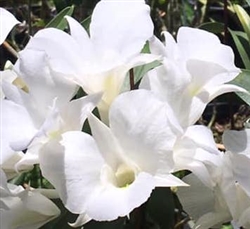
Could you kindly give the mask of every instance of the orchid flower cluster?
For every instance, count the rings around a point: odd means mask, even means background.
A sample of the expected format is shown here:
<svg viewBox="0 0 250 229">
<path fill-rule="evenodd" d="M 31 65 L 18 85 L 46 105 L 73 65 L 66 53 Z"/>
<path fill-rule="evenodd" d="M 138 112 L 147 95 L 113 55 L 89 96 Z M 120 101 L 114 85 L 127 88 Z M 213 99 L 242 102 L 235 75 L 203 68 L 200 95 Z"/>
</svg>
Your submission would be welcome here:
<svg viewBox="0 0 250 229">
<path fill-rule="evenodd" d="M 18 61 L 9 69 L 1 72 L 1 114 L 0 203 L 1 225 L 5 229 L 17 229 L 38 228 L 60 215 L 60 210 L 50 199 L 60 198 L 65 207 L 71 212 L 79 215 L 75 222 L 69 224 L 73 227 L 79 227 L 92 220 L 101 221 L 111 221 L 121 217 L 125 217 L 148 200 L 156 187 L 179 187 L 177 193 L 185 206 L 185 193 L 195 194 L 197 183 L 211 196 L 211 209 L 205 208 L 192 216 L 195 220 L 195 228 L 207 228 L 230 221 L 237 227 L 250 228 L 250 130 L 234 131 L 226 131 L 222 139 L 227 152 L 220 152 L 217 148 L 212 133 L 207 127 L 196 124 L 209 102 L 219 95 L 229 92 L 249 92 L 239 87 L 228 83 L 240 73 L 240 69 L 235 66 L 232 48 L 222 44 L 214 34 L 194 28 L 181 27 L 178 32 L 176 42 L 170 33 L 164 31 L 165 45 L 153 35 L 153 24 L 150 17 L 150 10 L 143 0 L 126 1 L 118 0 L 101 0 L 94 8 L 88 33 L 73 17 L 66 16 L 70 34 L 55 28 L 48 28 L 38 31 L 30 40 L 25 48 L 18 53 Z M 30 170 L 38 163 L 43 176 L 52 184 L 55 189 L 35 189 L 27 184 L 23 187 L 9 183 L 10 179 Z M 159 63 L 142 77 L 138 89 L 132 90 L 125 86 L 129 79 L 129 72 L 136 67 L 148 64 L 155 61 Z M 7 10 L 0 8 L 1 43 L 5 40 L 11 29 L 19 22 Z M 181 180 L 173 173 L 187 169 L 193 173 Z M 92 132 L 87 132 L 82 126 L 88 122 Z M 149 45 L 150 53 L 142 53 L 145 44 Z M 81 88 L 87 94 L 79 98 L 78 93 Z"/>
</svg>

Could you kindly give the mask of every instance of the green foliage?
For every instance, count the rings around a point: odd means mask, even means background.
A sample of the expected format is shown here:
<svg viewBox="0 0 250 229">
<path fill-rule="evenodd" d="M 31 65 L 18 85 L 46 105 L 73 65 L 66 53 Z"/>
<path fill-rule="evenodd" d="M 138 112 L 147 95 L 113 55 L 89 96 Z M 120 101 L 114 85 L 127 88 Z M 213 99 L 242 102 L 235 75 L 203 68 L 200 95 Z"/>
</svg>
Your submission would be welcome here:
<svg viewBox="0 0 250 229">
<path fill-rule="evenodd" d="M 234 41 L 238 51 L 246 69 L 250 69 L 250 58 L 248 53 L 250 53 L 250 48 L 248 38 L 246 34 L 246 33 L 239 31 L 234 31 L 230 29 L 229 30 L 230 32 Z"/>
<path fill-rule="evenodd" d="M 239 5 L 234 5 L 234 9 L 241 23 L 244 30 L 247 35 L 249 42 L 250 40 L 250 18 L 247 12 Z"/>
<path fill-rule="evenodd" d="M 57 28 L 63 30 L 66 28 L 67 24 L 67 23 L 64 17 L 67 15 L 70 16 L 73 14 L 74 6 L 70 6 L 72 7 L 67 7 L 61 11 L 61 12 L 57 14 L 57 16 L 50 21 L 46 26 L 46 28 L 51 27 Z"/>
<path fill-rule="evenodd" d="M 175 205 L 173 196 L 172 191 L 168 188 L 162 187 L 159 187 L 155 188 L 150 197 L 150 198 L 147 203 L 146 208 L 147 212 L 155 225 L 158 225 L 155 227 L 151 227 L 153 228 L 168 229 L 173 228 L 175 221 L 174 223 L 175 209 Z"/>
<path fill-rule="evenodd" d="M 64 9 L 69 6 L 76 5 L 77 5 L 81 4 L 82 0 L 53 0 L 55 6 L 58 12 Z"/>
<path fill-rule="evenodd" d="M 224 24 L 219 22 L 207 22 L 202 24 L 198 27 L 201 29 L 217 34 L 224 32 Z"/>
<path fill-rule="evenodd" d="M 245 93 L 238 92 L 237 95 L 241 97 L 249 106 L 250 104 L 250 70 L 242 70 L 242 72 L 240 73 L 238 77 L 237 77 L 232 81 L 230 83 L 237 85 L 245 89 L 249 92 L 249 94 Z"/>
<path fill-rule="evenodd" d="M 134 76 L 134 83 L 137 84 L 147 72 L 156 67 L 161 65 L 162 64 L 158 61 L 153 61 L 153 62 L 133 68 Z M 126 91 L 131 89 L 130 88 L 129 75 L 126 76 L 122 89 L 122 91 Z"/>
<path fill-rule="evenodd" d="M 81 24 L 89 34 L 89 28 L 91 21 L 91 16 L 90 16 L 88 17 L 84 20 L 81 22 Z"/>
</svg>

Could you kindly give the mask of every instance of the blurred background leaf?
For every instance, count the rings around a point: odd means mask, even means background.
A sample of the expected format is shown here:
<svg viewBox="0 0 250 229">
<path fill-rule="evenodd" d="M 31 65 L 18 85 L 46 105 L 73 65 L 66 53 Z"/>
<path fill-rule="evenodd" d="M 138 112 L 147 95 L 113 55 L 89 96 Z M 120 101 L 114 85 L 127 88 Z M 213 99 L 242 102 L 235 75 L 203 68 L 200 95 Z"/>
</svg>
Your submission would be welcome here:
<svg viewBox="0 0 250 229">
<path fill-rule="evenodd" d="M 237 85 L 245 89 L 250 93 L 250 70 L 244 69 L 243 68 L 242 73 L 241 73 L 232 81 L 230 83 Z M 249 94 L 238 92 L 237 95 L 241 98 L 250 106 L 250 94 Z"/>
<path fill-rule="evenodd" d="M 67 23 L 65 18 L 63 18 L 67 15 L 68 16 L 72 16 L 74 8 L 73 4 L 72 6 L 70 6 L 65 8 L 54 17 L 45 27 L 47 28 L 51 27 L 56 28 L 62 30 L 63 30 L 67 27 Z"/>
</svg>

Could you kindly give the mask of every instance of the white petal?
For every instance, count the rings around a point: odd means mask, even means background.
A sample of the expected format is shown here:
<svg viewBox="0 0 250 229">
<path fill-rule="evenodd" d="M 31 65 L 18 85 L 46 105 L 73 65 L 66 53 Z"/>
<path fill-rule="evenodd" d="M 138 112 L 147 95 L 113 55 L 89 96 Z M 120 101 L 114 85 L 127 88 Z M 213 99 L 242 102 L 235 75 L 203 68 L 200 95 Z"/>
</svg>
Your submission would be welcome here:
<svg viewBox="0 0 250 229">
<path fill-rule="evenodd" d="M 73 100 L 65 106 L 60 110 L 60 114 L 64 124 L 62 128 L 64 132 L 69 131 L 77 130 L 81 130 L 82 126 L 86 119 L 89 113 L 96 107 L 100 100 L 102 96 L 102 93 L 96 93 L 98 94 L 94 94 L 83 97 L 79 99 Z"/>
<path fill-rule="evenodd" d="M 188 184 L 187 184 L 180 179 L 175 176 L 171 174 L 159 174 L 161 175 L 157 175 L 154 177 L 156 181 L 156 187 L 165 187 L 182 186 L 188 186 Z"/>
<path fill-rule="evenodd" d="M 6 97 L 8 99 L 16 103 L 16 105 L 20 105 L 29 115 L 33 123 L 34 127 L 39 128 L 42 124 L 44 121 L 45 114 L 47 113 L 47 107 L 41 106 L 39 110 L 38 108 L 38 104 L 33 100 L 32 96 L 24 91 L 13 85 L 7 82 L 3 82 L 3 90 Z M 47 104 L 48 107 L 51 104 Z M 52 100 L 51 103 L 53 102 Z"/>
<path fill-rule="evenodd" d="M 231 153 L 232 169 L 234 173 L 234 178 L 241 186 L 248 195 L 250 199 L 250 189 L 249 185 L 250 181 L 250 175 L 249 177 L 250 171 L 250 156 L 247 156 L 243 154 L 237 154 Z"/>
<path fill-rule="evenodd" d="M 15 152 L 15 150 L 13 150 L 10 146 L 10 140 L 5 136 L 4 138 L 1 132 L 0 133 L 1 144 L 0 165 L 1 165 L 5 163 L 13 156 L 14 156 Z"/>
<path fill-rule="evenodd" d="M 203 126 L 190 126 L 184 135 L 176 141 L 174 149 L 174 157 L 176 165 L 176 170 L 181 170 L 186 169 L 191 171 L 204 182 L 207 186 L 212 188 L 215 184 L 216 180 L 213 179 L 217 175 L 215 168 L 222 166 L 221 153 L 217 149 L 213 137 L 212 132 L 207 128 Z M 209 169 L 210 167 L 214 168 L 212 173 Z"/>
<path fill-rule="evenodd" d="M 193 97 L 188 94 L 186 94 L 184 93 L 181 101 L 180 110 L 179 109 L 177 115 L 179 118 L 179 120 L 182 126 L 186 128 L 194 124 L 198 121 L 206 107 L 207 103 L 208 105 L 209 97 L 209 93 L 205 91 L 200 92 L 198 95 Z M 186 112 L 185 114 L 183 111 L 184 109 Z"/>
<path fill-rule="evenodd" d="M 0 85 L 0 99 L 3 99 L 5 96 L 2 90 L 2 82 L 3 80 L 8 82 L 11 83 L 17 78 L 17 76 L 15 72 L 11 70 L 8 69 L 4 71 L 0 71 L 0 78 L 1 76 Z"/>
<path fill-rule="evenodd" d="M 177 34 L 177 42 L 182 52 L 182 55 L 187 59 L 192 59 L 201 60 L 209 62 L 216 63 L 220 65 L 224 68 L 230 71 L 233 71 L 237 69 L 234 63 L 234 53 L 230 47 L 222 44 L 221 43 L 217 36 L 212 33 L 203 30 L 192 28 L 185 27 L 181 27 Z"/>
<path fill-rule="evenodd" d="M 167 53 L 165 47 L 161 41 L 155 36 L 153 36 L 149 41 L 150 52 L 153 54 L 158 55 L 168 56 L 167 55 Z"/>
<path fill-rule="evenodd" d="M 155 186 L 155 182 L 153 177 L 146 173 L 140 173 L 133 183 L 127 187 L 121 188 L 117 188 L 113 186 L 109 186 L 104 189 L 105 190 L 101 189 L 97 191 L 90 200 L 87 210 L 89 217 L 99 221 L 108 220 L 108 221 L 116 219 L 120 216 L 125 216 L 129 214 L 134 208 L 138 207 L 145 202 L 146 202 Z"/>
<path fill-rule="evenodd" d="M 85 214 L 81 214 L 79 215 L 74 223 L 70 223 L 68 224 L 72 227 L 79 227 L 85 224 L 91 220 L 92 220 L 89 216 L 84 213 Z"/>
<path fill-rule="evenodd" d="M 233 79 L 239 74 L 239 70 L 235 71 L 235 73 L 229 72 L 222 66 L 217 63 L 203 61 L 201 60 L 192 60 L 192 59 L 187 61 L 187 64 L 186 62 L 188 72 L 192 75 L 192 81 L 189 87 L 192 94 L 195 94 L 201 90 L 205 87 L 205 88 L 209 86 L 211 87 L 215 86 L 220 85 Z"/>
<path fill-rule="evenodd" d="M 2 109 L 1 114 L 2 124 L 1 139 L 4 139 L 9 143 L 10 147 L 17 151 L 25 149 L 32 139 L 38 130 L 35 128 L 30 116 L 26 110 L 21 106 L 12 102 L 12 101 L 3 100 L 2 102 L 1 100 L 2 105 L 1 107 Z"/>
<path fill-rule="evenodd" d="M 123 154 L 126 153 L 121 148 L 118 141 L 117 141 L 116 137 L 108 127 L 93 115 L 91 114 L 90 114 L 88 119 L 90 124 L 92 135 L 95 140 L 100 152 L 108 165 L 116 171 L 117 167 L 124 162 L 125 159 Z"/>
<path fill-rule="evenodd" d="M 216 97 L 225 93 L 234 92 L 241 92 L 249 94 L 250 93 L 246 91 L 246 90 L 241 87 L 234 85 L 228 84 L 224 84 L 226 85 L 221 85 L 216 87 L 216 86 L 212 88 L 209 88 L 208 93 L 209 91 L 209 102 L 211 101 Z"/>
<path fill-rule="evenodd" d="M 222 198 L 216 196 L 218 193 L 206 187 L 195 175 L 191 174 L 182 179 L 186 182 L 191 185 L 188 187 L 183 187 L 178 188 L 177 194 L 185 211 L 193 218 L 195 219 L 196 223 L 196 229 L 200 228 L 205 229 L 212 227 L 219 223 L 224 223 L 230 221 L 232 218 L 227 208 L 225 202 L 221 207 L 215 198 Z"/>
<path fill-rule="evenodd" d="M 30 170 L 35 164 L 39 164 L 39 157 L 38 155 L 39 151 L 43 145 L 44 144 L 45 144 L 47 139 L 44 136 L 40 138 L 36 138 L 31 142 L 22 158 L 15 164 L 15 169 L 19 172 L 21 172 L 23 170 Z"/>
<path fill-rule="evenodd" d="M 15 169 L 16 163 L 17 163 L 22 159 L 25 154 L 23 152 L 19 151 L 20 152 L 14 152 L 13 156 L 11 157 L 2 164 L 1 167 L 4 171 L 5 172 L 8 179 L 10 179 L 18 175 L 16 168 Z M 22 166 L 24 167 L 20 167 L 19 171 L 21 172 L 30 170 L 34 167 L 32 166 Z"/>
<path fill-rule="evenodd" d="M 170 108 L 164 103 L 157 99 L 151 92 L 144 90 L 136 90 L 121 94 L 113 103 L 110 109 L 110 127 L 112 131 L 119 140 L 119 142 L 127 156 L 132 159 L 142 170 L 154 174 L 158 168 L 160 170 L 162 169 L 169 172 L 173 167 L 173 160 L 171 150 L 177 135 L 181 133 L 182 131 Z"/>
<path fill-rule="evenodd" d="M 210 189 L 201 182 L 194 174 L 191 174 L 186 176 L 183 180 L 185 182 L 189 184 L 191 186 L 187 187 L 179 187 L 177 191 L 177 195 L 185 211 L 195 220 L 196 220 L 203 215 L 208 212 L 213 211 L 214 207 L 214 196 L 212 190 Z"/>
<path fill-rule="evenodd" d="M 143 78 L 139 88 L 144 88 L 152 90 L 160 98 L 164 101 L 168 102 L 177 116 L 177 119 L 182 123 L 188 122 L 184 119 L 188 119 L 187 115 L 190 111 L 191 96 L 187 92 L 187 88 L 190 83 L 191 77 L 190 75 L 183 65 L 183 63 L 176 63 L 173 61 L 168 59 L 164 59 L 162 66 L 157 67 L 146 74 L 146 77 Z M 181 97 L 183 99 L 176 100 L 177 97 Z M 146 79 L 149 83 L 145 83 Z M 182 110 L 186 110 L 185 114 Z"/>
<path fill-rule="evenodd" d="M 9 33 L 16 24 L 20 23 L 11 13 L 3 8 L 0 7 L 0 22 L 1 26 L 0 35 L 0 44 L 2 44 L 6 38 Z"/>
<path fill-rule="evenodd" d="M 145 43 L 153 34 L 153 24 L 149 14 L 150 10 L 143 0 L 131 1 L 118 1 L 106 0 L 98 3 L 95 8 L 93 12 L 90 27 L 90 33 L 91 39 L 95 45 L 98 50 L 105 51 L 105 56 L 109 53 L 113 56 L 112 52 L 117 55 L 118 54 L 120 58 L 127 59 L 135 54 L 139 54 Z"/>
<path fill-rule="evenodd" d="M 169 32 L 165 31 L 161 33 L 164 35 L 165 41 L 165 48 L 166 46 L 165 56 L 171 59 L 176 59 L 180 58 L 181 53 L 180 52 L 177 44 L 173 37 Z"/>
<path fill-rule="evenodd" d="M 49 62 L 53 68 L 53 70 L 62 74 L 62 72 L 66 76 L 72 79 L 77 75 L 80 75 L 84 68 L 83 69 L 82 54 L 78 51 L 82 49 L 77 42 L 68 34 L 60 30 L 52 28 L 46 28 L 48 29 L 43 29 L 37 32 L 33 38 L 32 37 L 24 50 L 19 53 L 25 52 L 28 50 L 44 51 L 49 57 Z M 67 55 L 64 54 L 67 53 Z"/>
<path fill-rule="evenodd" d="M 44 111 L 54 98 L 57 97 L 57 105 L 60 107 L 67 102 L 71 100 L 76 91 L 76 84 L 71 82 L 62 75 L 57 75 L 52 72 L 49 66 L 49 59 L 44 51 L 25 49 L 19 53 L 19 58 L 17 62 L 14 67 L 15 71 L 20 75 L 27 85 L 29 90 L 29 93 L 33 100 L 39 105 L 39 109 Z"/>
<path fill-rule="evenodd" d="M 240 217 L 239 222 L 240 226 L 241 225 L 245 228 L 249 228 L 250 226 L 250 221 L 249 217 L 250 213 L 250 207 L 245 211 L 244 212 Z"/>
<path fill-rule="evenodd" d="M 196 228 L 203 229 L 211 228 L 212 227 L 217 226 L 222 226 L 222 224 L 228 222 L 232 219 L 229 213 L 223 212 L 209 212 L 201 217 L 196 223 Z"/>
<path fill-rule="evenodd" d="M 82 132 L 73 131 L 71 132 L 67 132 L 62 135 L 62 139 L 59 143 L 59 139 L 55 139 L 46 144 L 41 150 L 39 156 L 42 173 L 54 186 L 58 192 L 64 204 L 71 212 L 80 214 L 85 212 L 87 203 L 95 188 L 99 185 L 101 169 L 104 163 L 104 162 L 92 137 Z"/>
<path fill-rule="evenodd" d="M 245 153 L 249 155 L 250 155 L 250 130 L 248 129 L 244 129 L 246 130 L 238 131 L 233 130 L 227 131 L 225 131 L 223 135 L 223 143 L 228 151 L 230 151 L 234 153 Z"/>
<path fill-rule="evenodd" d="M 79 45 L 81 47 L 81 51 L 84 58 L 89 61 L 94 61 L 94 59 L 93 59 L 96 54 L 95 48 L 87 32 L 79 22 L 78 22 L 73 18 L 69 16 L 64 17 L 66 18 L 69 24 L 70 29 L 70 33 L 71 35 Z"/>
<path fill-rule="evenodd" d="M 9 210 L 5 211 L 1 211 L 1 225 L 8 225 L 7 229 L 8 228 L 33 229 L 38 229 L 43 225 L 56 217 L 60 214 L 60 210 L 56 206 L 55 204 L 48 199 L 42 195 L 38 193 L 34 193 L 30 191 L 23 190 L 20 191 L 14 196 L 3 198 L 3 201 L 9 206 Z"/>
</svg>

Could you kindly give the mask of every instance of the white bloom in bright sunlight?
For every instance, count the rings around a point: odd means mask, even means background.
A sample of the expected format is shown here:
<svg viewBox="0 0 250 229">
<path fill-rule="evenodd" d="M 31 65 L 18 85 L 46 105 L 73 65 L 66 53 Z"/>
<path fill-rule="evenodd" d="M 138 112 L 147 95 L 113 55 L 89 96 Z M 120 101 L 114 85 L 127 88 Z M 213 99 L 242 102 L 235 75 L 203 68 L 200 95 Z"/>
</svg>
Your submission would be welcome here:
<svg viewBox="0 0 250 229">
<path fill-rule="evenodd" d="M 40 151 L 40 164 L 43 175 L 54 185 L 66 207 L 72 212 L 80 215 L 77 221 L 71 225 L 76 226 L 81 225 L 92 219 L 100 221 L 113 220 L 119 217 L 128 215 L 132 210 L 145 202 L 149 198 L 152 191 L 155 187 L 164 187 L 183 185 L 187 185 L 171 174 L 174 168 L 172 149 L 176 136 L 183 133 L 169 106 L 159 101 L 151 92 L 144 90 L 136 90 L 120 94 L 111 106 L 109 116 L 110 127 L 108 127 L 93 115 L 89 115 L 89 121 L 92 133 L 92 136 L 79 131 L 72 131 L 62 134 L 61 138 L 55 139 L 47 143 Z"/>
<path fill-rule="evenodd" d="M 17 186 L 13 184 L 8 184 L 4 172 L 0 169 L 0 204 L 1 228 L 8 229 L 37 229 L 46 223 L 59 216 L 60 211 L 54 203 L 44 196 L 38 192 L 33 191 L 29 190 L 25 190 L 22 186 Z"/>
<path fill-rule="evenodd" d="M 20 23 L 15 17 L 15 16 L 10 13 L 10 12 L 5 9 L 0 7 L 0 45 L 2 44 L 10 32 L 13 28 L 13 27 L 19 23 Z"/>
<path fill-rule="evenodd" d="M 89 33 L 74 19 L 70 17 L 66 17 L 69 24 L 70 32 L 71 36 L 60 30 L 50 28 L 39 31 L 30 41 L 27 46 L 27 49 L 38 50 L 45 50 L 49 58 L 49 62 L 54 71 L 59 72 L 82 87 L 87 94 L 103 92 L 102 100 L 98 107 L 102 120 L 107 123 L 108 119 L 108 110 L 110 105 L 114 99 L 120 92 L 127 73 L 133 67 L 154 61 L 156 56 L 148 54 L 142 54 L 140 53 L 147 40 L 153 36 L 153 24 L 150 17 L 150 10 L 149 6 L 145 4 L 144 0 L 128 1 L 120 0 L 116 1 L 108 0 L 102 0 L 96 6 L 93 12 L 89 29 Z"/>
<path fill-rule="evenodd" d="M 234 79 L 240 73 L 239 69 L 235 67 L 234 60 L 234 55 L 232 49 L 228 46 L 221 44 L 220 40 L 213 34 L 203 30 L 185 27 L 181 27 L 177 34 L 177 43 L 174 39 L 168 32 L 164 32 L 165 40 L 165 47 L 156 37 L 150 41 L 150 49 L 153 54 L 160 54 L 164 56 L 163 65 L 151 70 L 143 79 L 141 83 L 140 88 L 150 89 L 156 93 L 163 100 L 167 101 L 173 109 L 175 114 L 183 127 L 187 127 L 193 124 L 199 119 L 208 103 L 216 97 L 224 93 L 235 91 L 241 91 L 246 92 L 245 90 L 237 86 L 226 83 Z"/>
</svg>

